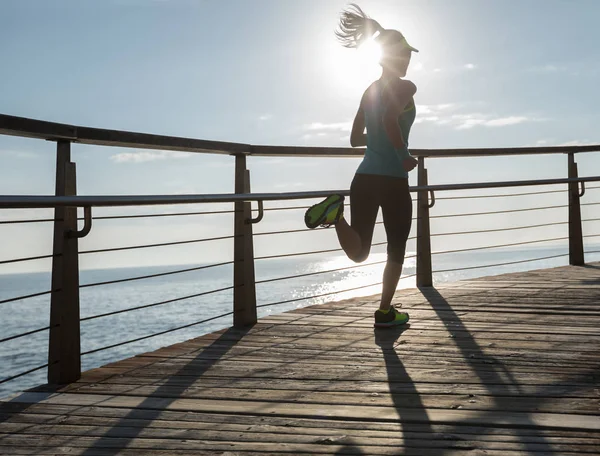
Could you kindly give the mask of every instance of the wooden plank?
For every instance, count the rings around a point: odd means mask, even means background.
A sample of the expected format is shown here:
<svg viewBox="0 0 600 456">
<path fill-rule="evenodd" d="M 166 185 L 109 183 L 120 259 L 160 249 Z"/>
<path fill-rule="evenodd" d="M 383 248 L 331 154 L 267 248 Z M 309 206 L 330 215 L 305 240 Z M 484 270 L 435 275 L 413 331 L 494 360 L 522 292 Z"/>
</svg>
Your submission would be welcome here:
<svg viewBox="0 0 600 456">
<path fill-rule="evenodd" d="M 240 390 L 235 394 L 241 401 L 251 400 L 281 403 L 383 406 L 407 408 L 424 407 L 428 409 L 492 410 L 501 411 L 563 413 L 566 409 L 571 413 L 596 415 L 600 407 L 600 400 L 596 397 L 569 398 L 540 396 L 534 397 L 521 396 L 517 391 L 506 390 L 501 398 L 493 395 L 476 395 L 471 393 L 453 394 L 414 394 L 415 390 L 391 394 L 387 392 L 368 393 L 360 392 L 311 392 L 290 388 L 285 390 L 264 388 L 253 390 Z M 121 395 L 147 397 L 200 399 L 231 399 L 232 392 L 230 388 L 213 387 L 209 389 L 201 388 L 170 386 L 143 386 L 95 384 L 91 386 L 82 386 L 76 390 L 77 394 Z"/>
<path fill-rule="evenodd" d="M 51 424 L 71 419 L 95 419 L 116 422 L 121 426 L 143 427 L 147 426 L 201 429 L 210 429 L 231 426 L 235 429 L 252 427 L 254 432 L 273 431 L 288 433 L 299 432 L 310 435 L 328 435 L 332 432 L 350 433 L 355 434 L 359 432 L 369 436 L 389 436 L 399 432 L 416 434 L 431 433 L 434 438 L 440 438 L 445 434 L 461 435 L 470 434 L 480 434 L 483 440 L 496 441 L 504 441 L 515 437 L 515 429 L 504 427 L 487 428 L 485 433 L 481 433 L 482 428 L 478 426 L 435 424 L 437 423 L 413 424 L 406 428 L 399 422 L 358 421 L 297 418 L 291 418 L 272 416 L 237 415 L 143 409 L 132 409 L 113 407 L 87 407 L 60 405 L 32 404 L 25 408 L 14 403 L 7 407 L 4 416 L 9 416 L 11 422 L 32 422 L 28 419 L 33 417 L 34 422 L 45 419 Z M 518 429 L 518 439 L 538 440 L 542 438 L 558 438 L 586 443 L 594 443 L 600 439 L 600 431 L 581 431 L 532 428 L 534 429 Z M 13 410 L 12 414 L 7 409 Z"/>
<path fill-rule="evenodd" d="M 23 393 L 18 400 L 22 403 L 40 403 L 66 405 L 115 407 L 160 409 L 262 415 L 275 414 L 279 416 L 310 417 L 323 417 L 327 418 L 372 420 L 376 416 L 378 421 L 396 421 L 421 423 L 432 422 L 443 424 L 459 422 L 468 425 L 507 426 L 511 427 L 565 429 L 599 431 L 600 427 L 600 416 L 580 415 L 576 414 L 526 413 L 489 411 L 483 415 L 477 411 L 457 410 L 422 410 L 416 409 L 398 410 L 394 407 L 338 405 L 276 403 L 257 401 L 179 399 L 92 394 L 65 394 Z"/>
</svg>

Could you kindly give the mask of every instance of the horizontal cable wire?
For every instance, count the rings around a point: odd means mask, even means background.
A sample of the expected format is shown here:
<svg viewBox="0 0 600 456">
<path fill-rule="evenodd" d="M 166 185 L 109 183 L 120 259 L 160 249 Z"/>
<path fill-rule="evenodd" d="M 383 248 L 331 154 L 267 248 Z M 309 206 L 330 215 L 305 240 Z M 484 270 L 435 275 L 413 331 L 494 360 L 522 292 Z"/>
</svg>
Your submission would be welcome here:
<svg viewBox="0 0 600 456">
<path fill-rule="evenodd" d="M 155 214 L 122 215 L 118 216 L 95 216 L 91 218 L 94 220 L 124 219 L 147 218 L 181 216 L 201 215 L 232 214 L 236 212 L 235 210 L 224 210 L 222 211 L 214 211 L 192 212 L 171 213 Z M 63 221 L 60 219 L 55 219 L 38 219 L 16 220 L 12 220 L 0 221 L 0 224 L 11 224 L 34 223 L 52 222 L 57 221 Z M 84 217 L 78 217 L 77 220 L 84 221 Z"/>
<path fill-rule="evenodd" d="M 352 266 L 333 269 L 329 270 L 319 271 L 296 275 L 276 278 L 267 279 L 254 282 L 257 284 L 272 282 L 282 280 L 286 280 L 296 278 L 304 277 L 314 275 L 323 274 L 364 267 L 375 265 L 383 264 L 387 262 L 386 260 L 376 262 Z M 405 257 L 405 259 L 413 258 L 417 255 L 414 255 Z"/>
<path fill-rule="evenodd" d="M 5 260 L 0 261 L 0 264 L 7 264 L 21 262 L 38 260 L 52 258 L 56 256 L 52 254 L 51 255 L 47 255 L 31 257 L 21 258 L 17 259 Z M 57 257 L 61 256 L 60 254 L 55 257 Z"/>
<path fill-rule="evenodd" d="M 192 212 L 173 213 L 151 214 L 124 215 L 118 216 L 98 216 L 93 217 L 93 220 L 123 219 L 145 218 L 166 217 L 179 216 L 202 215 L 228 214 L 232 214 L 237 211 L 231 210 L 224 210 L 222 211 L 214 211 Z M 78 218 L 78 220 L 84 220 L 84 218 Z"/>
<path fill-rule="evenodd" d="M 487 198 L 502 197 L 509 197 L 520 196 L 533 195 L 555 193 L 559 193 L 568 192 L 567 188 L 562 190 L 555 190 L 534 192 L 530 192 L 507 194 L 481 195 L 467 196 L 460 196 L 452 197 L 454 196 L 446 197 L 441 197 L 435 199 L 437 200 L 442 200 L 465 199 Z M 594 188 L 600 188 L 599 186 Z"/>
<path fill-rule="evenodd" d="M 549 223 L 533 225 L 517 227 L 502 228 L 496 229 L 492 229 L 480 230 L 457 232 L 443 233 L 431 234 L 430 237 L 439 236 L 456 235 L 485 233 L 507 231 L 525 229 L 557 225 L 566 224 L 569 222 L 555 222 L 553 223 Z"/>
<path fill-rule="evenodd" d="M 483 268 L 494 267 L 508 265 L 523 263 L 537 261 L 562 257 L 570 255 L 568 253 L 564 254 L 543 257 L 531 259 L 522 260 L 486 265 L 467 267 L 450 269 L 440 270 L 433 270 L 432 273 L 450 272 Z"/>
<path fill-rule="evenodd" d="M 600 219 L 600 218 L 596 218 L 594 219 L 582 219 L 582 222 L 584 222 L 599 221 Z"/>
<path fill-rule="evenodd" d="M 560 240 L 565 240 L 569 239 L 568 235 L 567 237 L 554 238 L 550 239 L 538 240 L 521 242 L 505 244 L 479 247 L 461 249 L 444 251 L 436 252 L 432 252 L 431 255 L 435 255 L 462 252 L 480 250 L 505 247 L 513 246 L 530 244 L 535 243 L 548 242 Z"/>
<path fill-rule="evenodd" d="M 154 337 L 190 327 L 208 322 L 231 315 L 233 315 L 233 311 L 227 313 L 196 322 L 182 326 L 173 328 L 153 334 L 133 339 L 119 343 L 111 345 L 81 353 L 81 356 L 83 356 L 128 344 L 148 339 Z"/>
<path fill-rule="evenodd" d="M 273 255 L 257 257 L 254 258 L 254 260 L 261 260 L 279 258 L 298 256 L 314 254 L 326 253 L 339 252 L 343 251 L 343 249 L 339 248 L 337 249 L 333 249 L 316 251 L 304 252 L 293 253 Z"/>
<path fill-rule="evenodd" d="M 6 220 L 0 221 L 0 224 L 14 224 L 35 223 L 52 222 L 56 220 L 54 219 L 30 219 L 26 220 Z"/>
<path fill-rule="evenodd" d="M 134 307 L 120 310 L 92 316 L 79 319 L 82 322 L 100 318 L 123 313 L 157 306 L 179 301 L 193 298 L 233 289 L 236 286 L 231 286 L 223 288 L 200 293 L 182 297 L 172 299 L 151 304 Z"/>
<path fill-rule="evenodd" d="M 600 202 L 591 202 L 589 203 L 580 203 L 581 206 L 589 206 L 596 205 L 600 204 Z"/>
<path fill-rule="evenodd" d="M 268 208 L 264 208 L 264 211 L 270 211 L 289 210 L 308 209 L 308 206 L 289 206 L 287 207 L 278 207 Z"/>
<path fill-rule="evenodd" d="M 595 234 L 591 235 L 586 235 L 582 236 L 585 238 L 586 237 L 596 237 L 600 236 L 600 234 Z"/>
<path fill-rule="evenodd" d="M 314 251 L 304 252 L 300 252 L 284 254 L 271 255 L 267 256 L 255 257 L 254 260 L 260 260 L 280 258 L 296 256 L 301 256 L 305 255 L 326 253 L 339 252 L 343 251 L 342 247 L 337 249 L 333 249 Z M 374 247 L 388 244 L 385 241 L 383 242 L 374 243 L 370 246 Z M 416 236 L 406 239 L 408 240 L 412 240 L 416 239 Z"/>
<path fill-rule="evenodd" d="M 80 285 L 80 288 L 84 288 L 103 285 L 119 283 L 132 281 L 145 279 L 176 274 L 206 269 L 216 267 L 232 264 L 235 262 L 231 261 L 210 265 L 197 267 L 180 270 L 154 274 L 122 279 L 120 279 L 109 281 L 92 283 L 88 284 Z"/>
<path fill-rule="evenodd" d="M 78 252 L 81 254 L 100 253 L 116 251 L 129 250 L 146 248 L 168 246 L 185 244 L 205 242 L 210 241 L 214 241 L 228 239 L 232 239 L 236 236 L 230 235 L 232 236 L 227 236 L 184 241 L 177 241 L 165 243 L 150 244 L 137 246 L 131 246 L 112 248 L 83 251 Z"/>
<path fill-rule="evenodd" d="M 21 296 L 0 301 L 0 304 L 17 301 L 29 298 L 46 295 L 52 293 L 52 290 L 48 291 L 26 295 Z M 61 291 L 59 290 L 54 290 L 57 291 Z"/>
<path fill-rule="evenodd" d="M 346 267 L 338 268 L 330 270 L 319 271 L 302 274 L 295 275 L 276 278 L 267 279 L 254 282 L 257 284 L 265 283 L 282 280 L 286 280 L 296 278 L 304 277 L 314 275 L 323 274 L 345 270 L 374 265 L 382 264 L 386 262 L 385 260 L 377 262 Z"/>
<path fill-rule="evenodd" d="M 314 229 L 304 228 L 305 229 L 287 230 L 280 231 L 266 232 L 255 233 L 252 235 L 256 236 L 269 235 L 284 234 L 302 232 L 314 231 Z"/>
<path fill-rule="evenodd" d="M 51 329 L 50 325 L 47 327 L 41 328 L 23 333 L 5 338 L 4 339 L 0 339 L 0 343 L 7 342 L 18 338 L 37 333 Z M 56 328 L 60 325 L 55 325 Z"/>
<path fill-rule="evenodd" d="M 49 364 L 45 364 L 37 367 L 24 372 L 22 372 L 13 376 L 6 378 L 0 380 L 0 384 L 6 383 L 7 382 L 21 377 L 34 372 L 40 370 L 49 366 Z"/>
<path fill-rule="evenodd" d="M 430 218 L 442 218 L 455 217 L 474 216 L 483 215 L 498 214 L 520 212 L 529 211 L 550 209 L 559 208 L 565 208 L 569 205 L 557 205 L 555 206 L 551 206 L 531 208 L 520 209 L 508 210 L 497 211 L 483 212 L 474 213 L 456 214 L 448 214 L 444 215 L 430 216 Z"/>
<path fill-rule="evenodd" d="M 350 291 L 353 291 L 361 289 L 375 286 L 382 285 L 382 282 L 378 282 L 372 284 L 360 286 L 342 290 L 336 291 L 332 291 L 327 293 L 316 295 L 292 299 L 288 300 L 265 304 L 257 305 L 257 308 L 269 307 L 272 306 L 294 302 L 304 300 L 327 296 L 334 294 L 338 294 Z M 409 275 L 400 277 L 400 280 L 408 278 L 415 277 L 417 274 L 413 274 Z"/>
</svg>

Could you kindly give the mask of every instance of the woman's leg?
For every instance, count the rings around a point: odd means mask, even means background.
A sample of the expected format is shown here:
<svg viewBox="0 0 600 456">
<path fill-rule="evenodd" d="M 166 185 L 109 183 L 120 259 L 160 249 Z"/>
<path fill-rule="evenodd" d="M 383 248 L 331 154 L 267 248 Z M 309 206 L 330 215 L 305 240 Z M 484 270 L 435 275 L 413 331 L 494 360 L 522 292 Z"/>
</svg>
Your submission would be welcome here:
<svg viewBox="0 0 600 456">
<path fill-rule="evenodd" d="M 407 179 L 388 180 L 389 185 L 385 195 L 382 199 L 382 209 L 388 244 L 388 260 L 384 271 L 382 293 L 380 308 L 385 311 L 390 309 L 392 299 L 396 290 L 402 270 L 407 242 L 412 222 L 412 200 L 409 192 Z"/>
<path fill-rule="evenodd" d="M 382 295 L 381 298 L 380 309 L 386 311 L 390 309 L 392 299 L 396 290 L 402 270 L 403 264 L 393 261 L 389 257 L 384 270 L 383 277 Z"/>
<path fill-rule="evenodd" d="M 353 259 L 359 257 L 362 249 L 362 244 L 360 236 L 355 229 L 353 229 L 343 217 L 335 225 L 336 233 L 341 246 L 349 258 Z"/>
<path fill-rule="evenodd" d="M 375 189 L 376 184 L 379 176 L 373 176 L 357 174 L 353 179 L 350 190 L 350 201 L 351 225 L 343 218 L 338 221 L 335 226 L 338 239 L 342 248 L 350 259 L 356 262 L 363 262 L 368 256 L 370 251 L 373 233 L 376 219 L 379 208 L 379 203 Z"/>
</svg>

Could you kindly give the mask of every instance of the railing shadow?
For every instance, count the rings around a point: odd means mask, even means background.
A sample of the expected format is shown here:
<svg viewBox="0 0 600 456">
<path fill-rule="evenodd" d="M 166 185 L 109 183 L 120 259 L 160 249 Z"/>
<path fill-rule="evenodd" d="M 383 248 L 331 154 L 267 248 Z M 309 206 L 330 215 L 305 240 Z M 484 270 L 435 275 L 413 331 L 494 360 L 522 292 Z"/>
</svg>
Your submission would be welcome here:
<svg viewBox="0 0 600 456">
<path fill-rule="evenodd" d="M 502 402 L 504 396 L 518 396 L 521 390 L 520 385 L 501 361 L 486 353 L 477 342 L 448 302 L 435 287 L 420 287 L 422 295 L 427 299 L 440 320 L 447 325 L 452 322 L 452 329 L 461 333 L 461 337 L 456 337 L 452 339 L 461 352 L 464 359 L 479 379 L 482 386 L 488 390 L 489 395 L 493 402 L 491 413 L 503 410 Z M 541 453 L 550 455 L 557 454 L 542 432 L 537 431 L 534 423 L 526 413 L 522 414 L 528 422 L 526 426 L 528 435 L 535 435 L 539 440 L 534 444 L 528 439 L 523 438 L 524 426 L 515 426 L 513 429 L 516 435 L 520 437 L 524 452 L 532 455 Z M 487 412 L 483 412 L 481 418 L 484 419 Z M 490 383 L 494 385 L 494 389 L 489 388 Z M 485 432 L 486 427 L 482 427 L 480 431 Z"/>
<path fill-rule="evenodd" d="M 168 380 L 133 409 L 117 423 L 103 436 L 98 439 L 85 450 L 81 455 L 90 455 L 97 454 L 99 450 L 105 450 L 112 447 L 111 438 L 118 437 L 126 440 L 121 447 L 124 448 L 143 431 L 145 427 L 128 428 L 132 431 L 125 438 L 119 428 L 127 425 L 129 419 L 137 418 L 136 412 L 140 409 L 144 409 L 146 414 L 144 418 L 150 422 L 158 418 L 162 411 L 168 407 L 168 403 L 176 400 L 201 376 L 215 364 L 247 334 L 251 327 L 241 329 L 229 328 L 207 347 L 199 351 L 199 353 L 176 372 L 170 376 Z M 202 358 L 203 366 L 194 366 L 194 375 L 181 375 L 191 365 L 200 358 Z M 156 409 L 152 402 L 159 397 L 164 402 L 160 409 Z M 211 357 L 203 358 L 209 352 Z"/>
<path fill-rule="evenodd" d="M 430 420 L 425 407 L 413 382 L 406 370 L 395 348 L 395 343 L 405 330 L 409 329 L 410 325 L 408 324 L 401 327 L 381 329 L 374 329 L 375 343 L 381 348 L 386 367 L 390 395 L 402 426 L 401 435 L 404 441 L 404 446 L 399 454 L 403 454 L 407 451 L 413 451 L 419 447 L 418 443 L 422 442 L 422 438 L 414 438 L 414 436 L 423 435 L 424 432 L 433 436 L 433 431 L 430 424 Z M 395 393 L 393 385 L 399 383 L 403 385 L 403 393 Z"/>
</svg>

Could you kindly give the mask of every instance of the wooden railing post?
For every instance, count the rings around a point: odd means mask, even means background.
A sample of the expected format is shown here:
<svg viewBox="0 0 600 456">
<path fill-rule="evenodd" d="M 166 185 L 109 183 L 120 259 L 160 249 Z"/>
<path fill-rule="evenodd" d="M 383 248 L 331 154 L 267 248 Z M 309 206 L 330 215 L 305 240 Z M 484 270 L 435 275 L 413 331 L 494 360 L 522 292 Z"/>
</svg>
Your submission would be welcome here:
<svg viewBox="0 0 600 456">
<path fill-rule="evenodd" d="M 234 231 L 234 322 L 234 327 L 243 327 L 255 324 L 257 319 L 253 239 L 253 231 L 251 221 L 251 202 L 235 202 Z M 246 155 L 240 154 L 236 156 L 235 173 L 235 194 L 250 193 L 250 174 L 246 167 Z"/>
<path fill-rule="evenodd" d="M 417 272 L 416 281 L 417 287 L 430 287 L 433 285 L 432 276 L 431 248 L 428 192 L 423 190 L 418 192 L 417 203 Z M 428 185 L 427 169 L 425 167 L 424 157 L 419 157 L 418 172 L 418 186 L 424 186 Z"/>
<path fill-rule="evenodd" d="M 569 183 L 569 259 L 570 265 L 585 265 L 581 215 L 580 203 L 579 183 Z M 575 162 L 574 153 L 568 153 L 568 178 L 577 178 L 578 174 L 577 163 Z"/>
<path fill-rule="evenodd" d="M 81 375 L 80 334 L 79 281 L 78 256 L 78 239 L 69 234 L 77 230 L 77 207 L 55 207 L 52 273 L 52 285 L 50 319 L 48 382 L 52 384 L 63 384 L 77 381 Z M 70 141 L 59 140 L 57 144 L 56 187 L 55 196 L 76 196 L 76 165 L 71 160 Z"/>
</svg>

